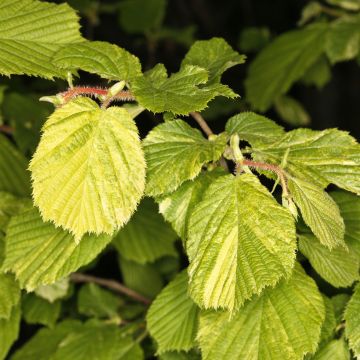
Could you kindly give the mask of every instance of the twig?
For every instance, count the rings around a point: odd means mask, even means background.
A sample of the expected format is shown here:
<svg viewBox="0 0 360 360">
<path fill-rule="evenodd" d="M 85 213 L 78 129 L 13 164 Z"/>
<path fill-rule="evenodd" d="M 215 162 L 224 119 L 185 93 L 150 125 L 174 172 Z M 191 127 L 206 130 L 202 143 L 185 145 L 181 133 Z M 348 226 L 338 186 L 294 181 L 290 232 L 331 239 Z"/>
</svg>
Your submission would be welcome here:
<svg viewBox="0 0 360 360">
<path fill-rule="evenodd" d="M 13 133 L 14 129 L 11 127 L 7 125 L 0 125 L 0 132 L 7 134 L 9 134 L 9 135 Z"/>
<path fill-rule="evenodd" d="M 321 10 L 323 13 L 333 17 L 340 17 L 344 15 L 344 12 L 322 5 L 321 8 Z"/>
<path fill-rule="evenodd" d="M 198 124 L 203 131 L 208 137 L 214 134 L 210 127 L 209 127 L 207 123 L 200 113 L 196 112 L 191 112 L 190 114 Z"/>
<path fill-rule="evenodd" d="M 70 277 L 71 281 L 78 283 L 94 283 L 108 288 L 114 291 L 125 295 L 132 299 L 142 303 L 148 305 L 152 302 L 147 298 L 133 290 L 128 288 L 122 284 L 114 280 L 100 278 L 94 276 L 81 273 L 73 273 Z"/>
</svg>

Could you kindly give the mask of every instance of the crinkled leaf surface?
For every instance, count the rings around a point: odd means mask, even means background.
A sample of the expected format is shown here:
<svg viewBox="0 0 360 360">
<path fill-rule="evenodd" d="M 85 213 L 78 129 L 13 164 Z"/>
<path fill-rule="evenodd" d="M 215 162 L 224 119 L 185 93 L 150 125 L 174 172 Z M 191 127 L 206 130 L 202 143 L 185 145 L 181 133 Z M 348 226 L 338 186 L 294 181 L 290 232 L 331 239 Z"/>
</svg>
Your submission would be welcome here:
<svg viewBox="0 0 360 360">
<path fill-rule="evenodd" d="M 5 359 L 8 352 L 10 348 L 15 341 L 18 337 L 19 332 L 20 328 L 20 322 L 21 318 L 20 305 L 18 305 L 13 307 L 9 319 L 0 319 L 0 359 Z"/>
<path fill-rule="evenodd" d="M 360 287 L 359 283 L 356 287 L 354 292 L 351 298 L 346 307 L 344 318 L 346 322 L 345 334 L 349 342 L 349 346 L 353 351 L 356 357 L 360 356 Z"/>
<path fill-rule="evenodd" d="M 164 221 L 163 217 L 159 213 L 158 206 L 149 198 L 144 198 L 140 204 L 136 212 L 130 221 L 116 236 L 112 242 L 123 258 L 143 264 L 154 261 L 163 256 L 178 256 L 174 245 L 177 235 L 172 229 L 170 225 Z"/>
<path fill-rule="evenodd" d="M 319 339 L 321 326 L 324 320 L 325 312 L 323 301 L 314 281 L 298 266 L 294 269 L 293 276 L 288 280 L 282 280 L 274 289 L 267 289 L 259 296 L 254 296 L 250 301 L 246 302 L 242 309 L 230 318 L 228 312 L 205 311 L 200 318 L 200 326 L 198 337 L 204 360 L 233 359 L 269 360 L 298 360 L 303 359 L 304 354 L 315 351 Z"/>
<path fill-rule="evenodd" d="M 251 112 L 245 112 L 232 116 L 226 124 L 226 130 L 230 135 L 234 134 L 238 134 L 240 139 L 248 141 L 253 146 L 261 145 L 271 143 L 280 139 L 285 133 L 282 127 L 278 125 L 273 121 L 269 119 L 264 116 Z"/>
<path fill-rule="evenodd" d="M 200 131 L 192 127 L 182 120 L 174 120 L 159 125 L 152 130 L 145 139 L 143 143 L 147 166 L 147 179 L 146 192 L 150 195 L 158 195 L 176 190 L 184 181 L 194 179 L 200 172 L 205 163 L 218 160 L 226 147 L 226 137 L 222 134 L 210 141 L 204 138 Z"/>
<path fill-rule="evenodd" d="M 12 275 L 0 273 L 0 319 L 8 319 L 11 315 L 13 307 L 19 303 L 20 297 L 20 290 L 19 286 Z"/>
<path fill-rule="evenodd" d="M 209 101 L 219 94 L 219 90 L 224 91 L 223 87 L 218 84 L 214 84 L 210 86 L 202 87 L 199 85 L 204 85 L 208 80 L 208 72 L 204 69 L 197 66 L 187 65 L 183 66 L 179 72 L 175 73 L 168 77 L 166 69 L 162 64 L 158 64 L 149 72 L 135 79 L 131 84 L 131 89 L 140 105 L 149 110 L 155 113 L 168 111 L 177 114 L 186 115 L 193 111 L 200 111 L 206 108 Z"/>
<path fill-rule="evenodd" d="M 126 223 L 136 208 L 144 190 L 145 180 L 145 162 L 136 126 L 132 118 L 126 110 L 118 107 L 113 107 L 103 110 L 92 100 L 87 98 L 77 98 L 55 111 L 44 125 L 42 138 L 30 165 L 32 173 L 34 202 L 39 208 L 44 221 L 50 220 L 73 233 L 78 242 L 85 233 L 106 233 L 111 234 Z"/>
<path fill-rule="evenodd" d="M 254 294 L 258 294 L 267 286 L 274 286 L 281 278 L 289 276 L 294 265 L 296 244 L 295 235 L 294 220 L 288 211 L 280 206 L 254 175 L 246 174 L 238 176 L 228 175 L 221 177 L 210 185 L 202 200 L 195 208 L 191 216 L 188 234 L 187 249 L 190 260 L 189 274 L 190 280 L 190 294 L 197 304 L 205 308 L 226 308 L 230 310 L 236 310 L 248 299 Z"/>
<path fill-rule="evenodd" d="M 261 111 L 266 111 L 277 97 L 287 92 L 294 82 L 301 78 L 306 71 L 319 57 L 324 50 L 325 42 L 325 37 L 329 26 L 325 23 L 319 23 L 304 28 L 300 30 L 291 31 L 278 37 L 263 50 L 250 65 L 248 76 L 245 83 L 246 88 L 247 98 L 255 108 Z"/>
<path fill-rule="evenodd" d="M 110 44 L 106 42 L 94 41 L 92 42 L 88 41 L 74 45 L 66 46 L 56 53 L 53 59 L 54 64 L 59 67 L 66 70 L 82 70 L 96 74 L 106 79 L 113 80 L 123 80 L 128 81 L 141 74 L 141 65 L 138 58 L 116 45 Z"/>
<path fill-rule="evenodd" d="M 302 217 L 322 244 L 326 246 L 330 249 L 337 246 L 342 246 L 346 248 L 344 240 L 345 225 L 336 202 L 321 188 L 309 181 L 297 178 L 290 178 L 288 181 L 288 187 L 295 202 L 301 211 Z"/>
<path fill-rule="evenodd" d="M 51 284 L 92 261 L 104 248 L 111 240 L 111 236 L 103 235 L 97 237 L 93 235 L 87 235 L 81 240 L 80 244 L 76 244 L 72 235 L 48 222 L 46 224 L 41 218 L 39 212 L 35 209 L 30 209 L 12 218 L 9 224 L 6 237 L 6 243 L 5 260 L 2 269 L 14 273 L 22 288 L 26 288 L 27 291 L 31 291 L 41 285 Z"/>
<path fill-rule="evenodd" d="M 0 10 L 0 45 L 1 49 L 0 60 L 0 73 L 5 75 L 18 74 L 22 74 L 40 76 L 46 78 L 61 77 L 65 77 L 66 72 L 61 70 L 52 64 L 51 59 L 55 52 L 68 44 L 75 43 L 83 40 L 79 31 L 79 27 L 78 18 L 75 11 L 66 4 L 57 5 L 53 3 L 34 0 L 2 0 Z"/>
<path fill-rule="evenodd" d="M 358 255 L 352 250 L 347 250 L 342 247 L 334 248 L 330 250 L 319 242 L 317 238 L 311 234 L 299 235 L 299 249 L 309 260 L 312 266 L 320 276 L 332 285 L 336 287 L 348 287 L 359 278 L 359 273 L 360 263 Z"/>
<path fill-rule="evenodd" d="M 183 271 L 170 283 L 166 286 L 156 298 L 149 309 L 147 316 L 147 322 L 149 331 L 151 335 L 156 341 L 158 345 L 158 353 L 162 353 L 168 351 L 178 351 L 182 350 L 189 351 L 195 344 L 195 340 L 198 324 L 198 308 L 191 299 L 187 293 L 188 283 L 188 277 L 186 271 Z"/>
</svg>

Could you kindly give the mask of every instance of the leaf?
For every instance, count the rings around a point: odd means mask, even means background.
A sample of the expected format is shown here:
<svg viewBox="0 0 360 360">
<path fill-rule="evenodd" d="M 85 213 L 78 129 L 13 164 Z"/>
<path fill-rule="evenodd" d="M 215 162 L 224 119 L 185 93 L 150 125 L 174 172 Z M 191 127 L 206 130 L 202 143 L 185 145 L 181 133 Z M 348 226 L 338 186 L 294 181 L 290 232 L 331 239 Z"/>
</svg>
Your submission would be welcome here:
<svg viewBox="0 0 360 360">
<path fill-rule="evenodd" d="M 326 247 L 320 244 L 316 237 L 310 234 L 308 234 L 299 236 L 299 249 L 309 260 L 312 266 L 322 278 L 335 287 L 346 287 L 351 286 L 353 282 L 359 279 L 359 269 L 360 265 L 359 258 L 356 253 L 346 250 L 342 247 L 334 248 L 330 250 Z"/>
<path fill-rule="evenodd" d="M 360 10 L 360 4 L 359 0 L 325 0 L 332 5 L 338 6 L 343 8 L 347 10 L 351 10 L 355 11 Z"/>
<path fill-rule="evenodd" d="M 206 87 L 199 87 L 208 82 L 208 72 L 204 69 L 197 66 L 186 65 L 178 72 L 168 77 L 166 69 L 163 64 L 159 64 L 144 75 L 134 79 L 131 85 L 131 89 L 135 97 L 139 104 L 148 110 L 156 113 L 168 111 L 180 115 L 186 115 L 193 111 L 200 111 L 206 108 L 208 102 L 226 90 L 217 84 Z M 233 96 L 230 94 L 225 94 L 225 96 Z"/>
<path fill-rule="evenodd" d="M 308 181 L 296 177 L 292 178 L 289 178 L 287 184 L 293 199 L 301 211 L 302 216 L 306 224 L 308 225 L 319 240 L 321 244 L 326 246 L 331 249 L 338 246 L 346 247 L 344 240 L 345 226 L 338 207 L 335 201 L 321 188 Z M 347 252 L 339 249 L 339 255 Z"/>
<path fill-rule="evenodd" d="M 231 311 L 236 310 L 248 299 L 254 294 L 260 294 L 266 286 L 273 287 L 282 278 L 290 275 L 293 267 L 296 247 L 294 221 L 289 212 L 278 204 L 268 191 L 253 174 L 245 174 L 239 176 L 227 175 L 221 177 L 212 183 L 206 192 L 202 200 L 195 208 L 191 216 L 190 221 L 187 244 L 187 250 L 190 261 L 189 273 L 190 283 L 189 289 L 191 296 L 198 305 L 205 308 L 225 308 Z"/>
<path fill-rule="evenodd" d="M 254 52 L 258 52 L 267 45 L 270 41 L 271 33 L 267 27 L 245 27 L 241 32 L 239 37 L 238 46 L 240 50 L 246 53 Z"/>
<path fill-rule="evenodd" d="M 203 172 L 198 177 L 193 180 L 189 180 L 185 182 L 175 191 L 157 198 L 159 205 L 159 210 L 166 220 L 169 221 L 174 229 L 183 240 L 186 240 L 189 221 L 192 212 L 196 204 L 200 202 L 206 190 L 212 182 L 220 176 L 224 175 L 225 173 L 222 169 L 218 168 L 216 170 Z"/>
<path fill-rule="evenodd" d="M 148 134 L 143 143 L 147 166 L 147 181 L 146 190 L 147 194 L 153 196 L 174 191 L 185 181 L 194 179 L 200 172 L 203 165 L 209 162 L 218 160 L 225 149 L 227 140 L 225 135 L 220 135 L 213 140 L 206 140 L 199 130 L 193 128 L 182 120 L 175 120 L 161 124 L 156 127 Z"/>
<path fill-rule="evenodd" d="M 330 26 L 330 30 L 326 39 L 326 52 L 331 62 L 334 63 L 341 61 L 348 60 L 355 58 L 359 52 L 360 48 L 360 16 L 344 16 L 333 22 Z"/>
<path fill-rule="evenodd" d="M 137 76 L 141 75 L 141 65 L 139 59 L 125 50 L 115 45 L 99 41 L 87 41 L 81 43 L 67 46 L 58 51 L 53 58 L 53 62 L 56 66 L 65 70 L 83 70 L 100 76 L 105 79 L 121 81 L 122 80 L 127 81 L 131 80 Z"/>
<path fill-rule="evenodd" d="M 332 302 L 329 298 L 324 295 L 322 295 L 325 307 L 325 319 L 322 325 L 320 339 L 320 343 L 321 343 L 330 339 L 333 337 L 337 323 L 335 315 L 334 307 Z"/>
<path fill-rule="evenodd" d="M 326 360 L 330 359 L 343 360 L 349 360 L 351 359 L 349 350 L 347 345 L 344 339 L 340 337 L 340 339 L 333 340 L 328 343 L 323 347 L 319 349 L 313 357 L 311 357 L 311 360 Z"/>
<path fill-rule="evenodd" d="M 20 299 L 20 290 L 19 286 L 12 276 L 7 274 L 0 273 L 0 321 L 3 319 L 7 320 L 11 317 L 12 310 L 18 303 Z"/>
<path fill-rule="evenodd" d="M 52 303 L 33 294 L 27 294 L 22 298 L 22 303 L 23 317 L 28 324 L 41 324 L 51 328 L 54 327 L 55 324 L 60 315 L 61 307 L 60 301 L 56 301 Z"/>
<path fill-rule="evenodd" d="M 238 134 L 241 140 L 245 140 L 254 146 L 262 146 L 260 145 L 271 143 L 278 140 L 282 138 L 285 133 L 282 127 L 278 125 L 273 121 L 265 117 L 252 112 L 243 112 L 232 117 L 227 121 L 226 126 L 226 130 L 229 135 Z"/>
<path fill-rule="evenodd" d="M 136 125 L 127 111 L 119 107 L 111 107 L 105 110 L 99 108 L 93 100 L 86 98 L 78 98 L 55 110 L 45 124 L 41 141 L 29 166 L 32 173 L 34 202 L 39 208 L 44 221 L 50 220 L 73 233 L 77 242 L 86 233 L 111 234 L 127 222 L 136 208 L 144 190 L 145 180 L 145 163 Z"/>
<path fill-rule="evenodd" d="M 184 352 L 185 351 L 180 352 L 176 351 L 170 352 L 166 352 L 160 355 L 159 359 L 162 360 L 201 360 L 200 354 L 195 350 L 194 351 Z"/>
<path fill-rule="evenodd" d="M 323 10 L 322 4 L 316 1 L 311 1 L 302 9 L 301 16 L 300 20 L 299 20 L 297 25 L 302 26 L 314 18 L 315 18 L 322 14 Z"/>
<path fill-rule="evenodd" d="M 287 133 L 283 138 L 273 144 L 260 146 L 254 149 L 254 155 L 255 159 L 267 162 L 270 161 L 280 165 L 286 154 L 286 170 L 294 176 L 310 178 L 315 184 L 324 188 L 331 182 L 341 188 L 360 194 L 360 148 L 355 139 L 346 132 L 335 129 L 329 129 L 321 131 L 317 131 L 308 129 L 297 129 Z"/>
<path fill-rule="evenodd" d="M 53 224 L 43 222 L 40 215 L 36 209 L 31 209 L 12 218 L 9 224 L 6 239 L 6 246 L 5 259 L 2 270 L 14 272 L 21 288 L 31 291 L 40 286 L 50 284 L 64 277 L 93 260 L 104 248 L 111 241 L 111 237 L 104 235 L 97 237 L 93 235 L 86 235 L 79 244 L 75 243 L 73 236 L 60 228 L 56 228 Z"/>
<path fill-rule="evenodd" d="M 120 13 L 119 20 L 122 28 L 127 32 L 131 34 L 134 33 L 146 33 L 149 31 L 156 29 L 160 27 L 163 21 L 165 14 L 167 4 L 167 0 L 154 0 L 150 1 L 146 0 L 125 0 L 120 3 Z"/>
<path fill-rule="evenodd" d="M 30 177 L 28 171 L 26 170 L 28 165 L 27 161 L 23 155 L 19 153 L 6 137 L 0 134 L 0 191 L 10 192 L 14 195 L 19 196 L 29 196 L 31 192 L 30 189 Z"/>
<path fill-rule="evenodd" d="M 298 127 L 299 126 L 304 126 L 308 125 L 311 121 L 310 115 L 309 114 L 301 103 L 295 99 L 289 96 L 283 95 L 276 99 L 275 104 L 275 108 L 277 112 L 283 121 L 292 126 Z"/>
<path fill-rule="evenodd" d="M 349 345 L 355 356 L 356 357 L 360 356 L 360 288 L 359 283 L 355 288 L 355 290 L 351 298 L 346 307 L 344 315 L 344 320 L 346 321 L 345 334 L 349 342 Z"/>
<path fill-rule="evenodd" d="M 82 286 L 78 294 L 77 305 L 79 313 L 87 316 L 101 318 L 119 319 L 118 309 L 121 304 L 120 298 L 108 291 L 104 290 L 100 287 L 95 284 L 90 283 Z"/>
<path fill-rule="evenodd" d="M 52 303 L 56 300 L 61 299 L 67 296 L 69 291 L 70 284 L 69 283 L 69 278 L 63 278 L 50 285 L 46 285 L 40 286 L 35 289 L 35 294 L 40 297 L 47 300 L 48 302 Z"/>
<path fill-rule="evenodd" d="M 331 77 L 331 69 L 328 61 L 325 56 L 321 56 L 305 73 L 300 81 L 306 85 L 314 85 L 320 90 L 330 81 Z"/>
<path fill-rule="evenodd" d="M 306 275 L 300 266 L 296 266 L 292 276 L 288 281 L 282 280 L 274 289 L 266 289 L 260 296 L 256 296 L 246 303 L 242 309 L 230 318 L 227 312 L 205 311 L 200 318 L 200 326 L 198 338 L 202 352 L 203 360 L 234 359 L 250 359 L 273 360 L 277 359 L 298 360 L 303 359 L 304 353 L 315 352 L 319 338 L 321 325 L 324 319 L 324 307 L 321 295 L 312 279 Z"/>
<path fill-rule="evenodd" d="M 220 83 L 222 74 L 231 67 L 241 64 L 245 62 L 246 57 L 233 50 L 231 46 L 223 39 L 215 37 L 209 40 L 198 40 L 193 44 L 185 56 L 182 62 L 182 67 L 188 65 L 194 65 L 206 69 L 209 74 L 208 83 L 206 84 Z"/>
<path fill-rule="evenodd" d="M 193 302 L 187 293 L 188 283 L 188 277 L 186 271 L 183 271 L 171 282 L 166 286 L 156 298 L 149 309 L 147 316 L 147 324 L 150 334 L 156 341 L 158 345 L 157 353 L 161 354 L 167 351 L 187 351 L 195 346 L 195 341 L 198 325 L 198 308 Z"/>
<path fill-rule="evenodd" d="M 288 32 L 278 37 L 263 50 L 259 54 L 251 64 L 249 68 L 248 76 L 245 83 L 247 98 L 255 108 L 263 112 L 267 110 L 272 104 L 276 98 L 288 91 L 294 82 L 301 78 L 304 74 L 315 62 L 324 50 L 325 38 L 328 28 L 327 23 L 317 23 L 302 29 Z"/>
<path fill-rule="evenodd" d="M 347 304 L 350 299 L 350 295 L 348 294 L 342 293 L 344 294 L 338 294 L 332 297 L 331 300 L 334 309 L 336 321 L 338 323 L 342 322 L 344 319 L 344 314 L 345 308 Z"/>
<path fill-rule="evenodd" d="M 51 59 L 55 52 L 61 48 L 69 44 L 78 42 L 83 40 L 79 31 L 78 17 L 75 11 L 66 4 L 57 5 L 46 2 L 31 0 L 23 0 L 19 1 L 7 0 L 3 0 L 1 4 L 0 13 L 0 46 L 2 50 L 0 56 L 0 73 L 8 76 L 12 74 L 21 74 L 39 76 L 50 79 L 54 77 L 65 77 L 66 73 L 60 70 L 51 63 Z"/>
<path fill-rule="evenodd" d="M 178 256 L 174 245 L 177 235 L 172 229 L 163 219 L 159 213 L 157 205 L 149 198 L 144 198 L 139 206 L 137 211 L 129 222 L 117 235 L 113 240 L 113 244 L 121 255 L 124 258 L 143 264 L 154 261 L 159 258 L 165 256 Z"/>
<path fill-rule="evenodd" d="M 11 314 L 9 319 L 0 319 L 0 358 L 1 360 L 5 359 L 8 352 L 12 345 L 18 337 L 20 328 L 20 322 L 21 318 L 20 313 L 20 307 L 19 305 L 12 308 Z"/>
</svg>

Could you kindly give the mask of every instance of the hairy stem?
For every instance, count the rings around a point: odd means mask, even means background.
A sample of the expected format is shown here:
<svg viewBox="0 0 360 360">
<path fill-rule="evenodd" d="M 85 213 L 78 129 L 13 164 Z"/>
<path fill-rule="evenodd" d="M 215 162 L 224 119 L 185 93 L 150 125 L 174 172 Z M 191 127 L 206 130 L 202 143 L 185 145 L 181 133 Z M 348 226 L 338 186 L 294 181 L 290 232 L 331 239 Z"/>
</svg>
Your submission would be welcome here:
<svg viewBox="0 0 360 360">
<path fill-rule="evenodd" d="M 200 113 L 196 112 L 191 112 L 190 114 L 193 118 L 198 124 L 203 131 L 208 137 L 214 134 L 210 127 L 209 127 L 207 123 Z"/>
<path fill-rule="evenodd" d="M 128 288 L 122 284 L 114 280 L 101 278 L 81 273 L 74 273 L 70 276 L 70 280 L 76 283 L 94 283 L 108 288 L 109 289 L 119 293 L 125 295 L 134 300 L 142 303 L 148 306 L 152 301 L 133 290 Z"/>
</svg>

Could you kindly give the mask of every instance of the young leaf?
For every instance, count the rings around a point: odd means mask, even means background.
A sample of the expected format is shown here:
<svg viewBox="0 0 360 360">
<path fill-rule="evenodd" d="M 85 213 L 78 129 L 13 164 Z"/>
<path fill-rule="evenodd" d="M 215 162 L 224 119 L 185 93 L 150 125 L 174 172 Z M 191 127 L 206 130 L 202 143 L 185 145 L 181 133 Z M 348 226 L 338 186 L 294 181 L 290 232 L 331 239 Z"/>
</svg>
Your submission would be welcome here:
<svg viewBox="0 0 360 360">
<path fill-rule="evenodd" d="M 175 114 L 186 115 L 193 111 L 200 111 L 206 108 L 208 102 L 219 95 L 219 90 L 225 90 L 217 84 L 206 87 L 199 87 L 208 81 L 208 72 L 204 69 L 197 66 L 187 65 L 183 66 L 178 73 L 172 74 L 169 78 L 165 68 L 161 63 L 145 74 L 135 79 L 131 84 L 131 89 L 140 105 L 149 110 L 156 113 L 169 111 Z"/>
<path fill-rule="evenodd" d="M 7 0 L 1 1 L 0 16 L 0 46 L 2 50 L 0 56 L 0 73 L 8 76 L 12 74 L 18 74 L 33 75 L 51 79 L 54 77 L 65 77 L 66 72 L 60 70 L 51 63 L 51 59 L 55 52 L 62 47 L 72 43 L 76 43 L 83 40 L 79 31 L 79 27 L 78 18 L 75 11 L 66 4 L 57 5 L 46 2 L 34 0 L 23 0 L 19 1 Z"/>
<path fill-rule="evenodd" d="M 168 351 L 187 351 L 194 347 L 198 324 L 198 308 L 193 302 L 187 293 L 188 281 L 187 271 L 183 271 L 170 283 L 166 286 L 153 302 L 147 314 L 147 322 L 149 331 L 151 335 L 156 341 L 158 345 L 158 354 Z"/>
<path fill-rule="evenodd" d="M 56 228 L 53 224 L 43 222 L 37 210 L 33 208 L 13 217 L 9 224 L 6 237 L 6 246 L 5 259 L 2 270 L 14 272 L 21 288 L 31 291 L 41 285 L 50 284 L 64 277 L 93 260 L 104 248 L 111 240 L 110 236 L 104 235 L 97 237 L 93 235 L 88 235 L 83 238 L 80 244 L 76 244 L 72 235 L 60 228 Z"/>
<path fill-rule="evenodd" d="M 82 70 L 96 74 L 106 79 L 119 81 L 123 80 L 128 81 L 140 75 L 141 75 L 141 65 L 138 58 L 125 50 L 115 45 L 104 42 L 96 41 L 91 42 L 87 41 L 79 44 L 67 46 L 57 52 L 53 59 L 53 63 L 57 66 L 65 70 Z"/>
<path fill-rule="evenodd" d="M 265 144 L 272 143 L 282 138 L 285 133 L 282 127 L 278 125 L 273 121 L 265 117 L 252 112 L 244 112 L 230 118 L 226 124 L 226 132 L 231 135 L 234 134 L 238 134 L 240 139 L 248 141 L 251 145 L 256 146 L 260 146 Z"/>
<path fill-rule="evenodd" d="M 192 212 L 197 203 L 200 202 L 206 190 L 212 182 L 216 180 L 220 176 L 224 175 L 225 173 L 222 169 L 218 168 L 212 172 L 207 171 L 202 173 L 195 179 L 184 182 L 177 190 L 169 194 L 164 195 L 156 199 L 159 203 L 159 210 L 166 220 L 170 222 L 172 226 L 181 238 L 185 241 L 187 234 L 189 219 Z"/>
<path fill-rule="evenodd" d="M 113 319 L 117 318 L 119 319 L 118 309 L 121 304 L 120 298 L 108 291 L 103 289 L 95 284 L 86 284 L 82 286 L 78 294 L 77 305 L 79 313 L 90 317 L 107 318 Z"/>
<path fill-rule="evenodd" d="M 26 169 L 28 165 L 27 161 L 23 155 L 19 153 L 6 137 L 0 134 L 0 191 L 10 192 L 11 193 L 18 196 L 29 196 L 31 192 L 30 187 L 30 175 Z"/>
<path fill-rule="evenodd" d="M 113 107 L 103 110 L 92 100 L 87 98 L 78 98 L 55 110 L 45 124 L 41 141 L 30 165 L 32 173 L 34 202 L 40 209 L 44 221 L 50 220 L 73 233 L 77 242 L 86 233 L 104 233 L 111 234 L 126 223 L 136 208 L 145 187 L 145 163 L 136 126 L 132 118 L 126 110 L 118 107 Z"/>
<path fill-rule="evenodd" d="M 314 85 L 320 90 L 330 81 L 331 77 L 331 70 L 329 62 L 325 56 L 321 56 L 305 73 L 300 81 L 306 85 Z"/>
<path fill-rule="evenodd" d="M 332 338 L 334 334 L 337 323 L 335 315 L 334 307 L 332 302 L 329 298 L 324 295 L 322 295 L 325 307 L 325 317 L 321 330 L 320 343 L 324 341 L 326 341 Z"/>
<path fill-rule="evenodd" d="M 159 213 L 157 205 L 149 198 L 143 199 L 136 212 L 130 221 L 116 236 L 113 241 L 113 244 L 124 259 L 125 258 L 143 264 L 154 261 L 159 258 L 166 255 L 173 256 L 177 256 L 177 252 L 173 244 L 177 237 L 176 233 L 172 229 L 163 219 Z"/>
<path fill-rule="evenodd" d="M 273 144 L 260 146 L 256 147 L 254 157 L 258 160 L 274 162 L 278 164 L 281 164 L 286 154 L 286 169 L 295 176 L 302 175 L 298 177 L 307 177 L 311 174 L 310 178 L 317 184 L 322 186 L 323 188 L 332 183 L 341 188 L 360 194 L 360 148 L 355 139 L 346 132 L 335 129 L 329 129 L 322 131 L 318 131 L 307 129 L 297 129 L 287 133 L 283 138 Z"/>
<path fill-rule="evenodd" d="M 13 276 L 6 274 L 0 273 L 0 320 L 4 319 L 8 320 L 11 315 L 13 307 L 19 303 L 20 297 L 20 290 L 19 286 L 15 280 Z"/>
<path fill-rule="evenodd" d="M 228 69 L 234 66 L 245 62 L 245 56 L 240 54 L 232 49 L 232 48 L 223 38 L 213 38 L 209 40 L 200 40 L 195 42 L 185 56 L 182 62 L 182 66 L 189 65 L 193 65 L 198 66 L 207 70 L 209 74 L 209 76 L 207 84 L 220 83 L 222 74 Z"/>
<path fill-rule="evenodd" d="M 341 293 L 336 295 L 331 298 L 331 301 L 333 305 L 336 321 L 338 323 L 342 322 L 344 319 L 344 313 L 346 306 L 350 299 L 350 294 Z"/>
<path fill-rule="evenodd" d="M 359 279 L 359 273 L 360 263 L 358 255 L 351 250 L 346 250 L 342 247 L 334 248 L 330 250 L 321 244 L 316 237 L 311 234 L 299 235 L 299 248 L 303 255 L 305 255 L 309 260 L 312 266 L 320 276 L 332 285 L 336 287 L 346 287 L 351 286 L 353 282 Z"/>
<path fill-rule="evenodd" d="M 345 225 L 336 202 L 321 188 L 308 181 L 297 178 L 288 178 L 288 187 L 292 196 L 294 201 L 301 211 L 303 219 L 317 237 L 321 243 L 331 249 L 334 247 L 341 246 L 346 247 L 344 240 Z"/>
<path fill-rule="evenodd" d="M 266 111 L 277 97 L 287 92 L 295 81 L 302 77 L 306 71 L 319 57 L 324 50 L 325 38 L 328 28 L 327 23 L 319 23 L 307 27 L 303 29 L 289 32 L 282 35 L 277 38 L 264 49 L 250 65 L 248 77 L 245 82 L 247 97 L 254 107 L 261 111 Z"/>
<path fill-rule="evenodd" d="M 329 32 L 326 39 L 326 52 L 332 63 L 335 63 L 340 61 L 349 60 L 355 58 L 359 52 L 360 48 L 360 16 L 344 16 L 333 22 L 330 26 Z"/>
<path fill-rule="evenodd" d="M 35 289 L 35 294 L 51 303 L 58 299 L 62 299 L 62 298 L 66 297 L 69 291 L 70 284 L 69 283 L 69 278 L 63 278 L 50 285 L 46 285 L 40 286 Z"/>
<path fill-rule="evenodd" d="M 200 318 L 200 326 L 198 337 L 204 360 L 233 359 L 251 359 L 255 358 L 263 360 L 284 359 L 301 360 L 306 352 L 315 352 L 319 339 L 321 326 L 324 320 L 324 308 L 323 301 L 314 281 L 306 275 L 299 265 L 295 267 L 292 277 L 288 280 L 282 280 L 274 289 L 266 289 L 260 296 L 256 296 L 246 303 L 242 309 L 230 318 L 227 312 L 205 311 Z"/>
<path fill-rule="evenodd" d="M 22 307 L 23 317 L 28 324 L 41 324 L 51 328 L 54 327 L 55 324 L 60 315 L 61 307 L 60 301 L 55 301 L 53 304 L 31 293 L 25 295 L 22 300 Z"/>
<path fill-rule="evenodd" d="M 309 125 L 308 124 L 312 121 L 309 114 L 301 103 L 292 97 L 283 95 L 275 100 L 275 108 L 278 114 L 284 122 L 290 125 L 296 127 Z"/>
<path fill-rule="evenodd" d="M 227 140 L 225 135 L 220 135 L 213 140 L 206 140 L 199 130 L 193 128 L 182 120 L 175 120 L 158 125 L 152 130 L 145 139 L 143 143 L 147 166 L 147 176 L 146 193 L 153 196 L 175 191 L 184 181 L 194 179 L 200 172 L 203 165 L 209 162 L 218 160 L 225 149 Z"/>
<path fill-rule="evenodd" d="M 10 348 L 15 341 L 18 337 L 19 332 L 20 328 L 20 322 L 21 318 L 20 313 L 20 306 L 18 305 L 13 307 L 9 319 L 0 319 L 0 358 L 1 360 L 5 359 L 8 352 Z"/>
<path fill-rule="evenodd" d="M 205 308 L 226 308 L 230 310 L 236 310 L 248 299 L 254 294 L 258 294 L 267 286 L 274 286 L 281 278 L 289 276 L 294 265 L 296 244 L 295 235 L 294 220 L 288 211 L 280 206 L 254 175 L 246 174 L 238 176 L 228 175 L 221 177 L 210 185 L 202 200 L 195 208 L 191 216 L 188 234 L 187 249 L 190 260 L 189 274 L 190 280 L 190 294 L 197 304 Z"/>
<path fill-rule="evenodd" d="M 346 307 L 344 318 L 346 322 L 345 334 L 349 342 L 350 347 L 354 353 L 356 357 L 360 356 L 360 287 L 359 283 L 356 287 L 354 292 L 351 298 Z"/>
<path fill-rule="evenodd" d="M 331 359 L 342 360 L 350 360 L 351 358 L 350 352 L 347 344 L 343 338 L 339 338 L 341 339 L 336 339 L 329 342 L 324 346 L 319 349 L 313 357 L 311 357 L 311 360 L 327 360 Z"/>
</svg>

